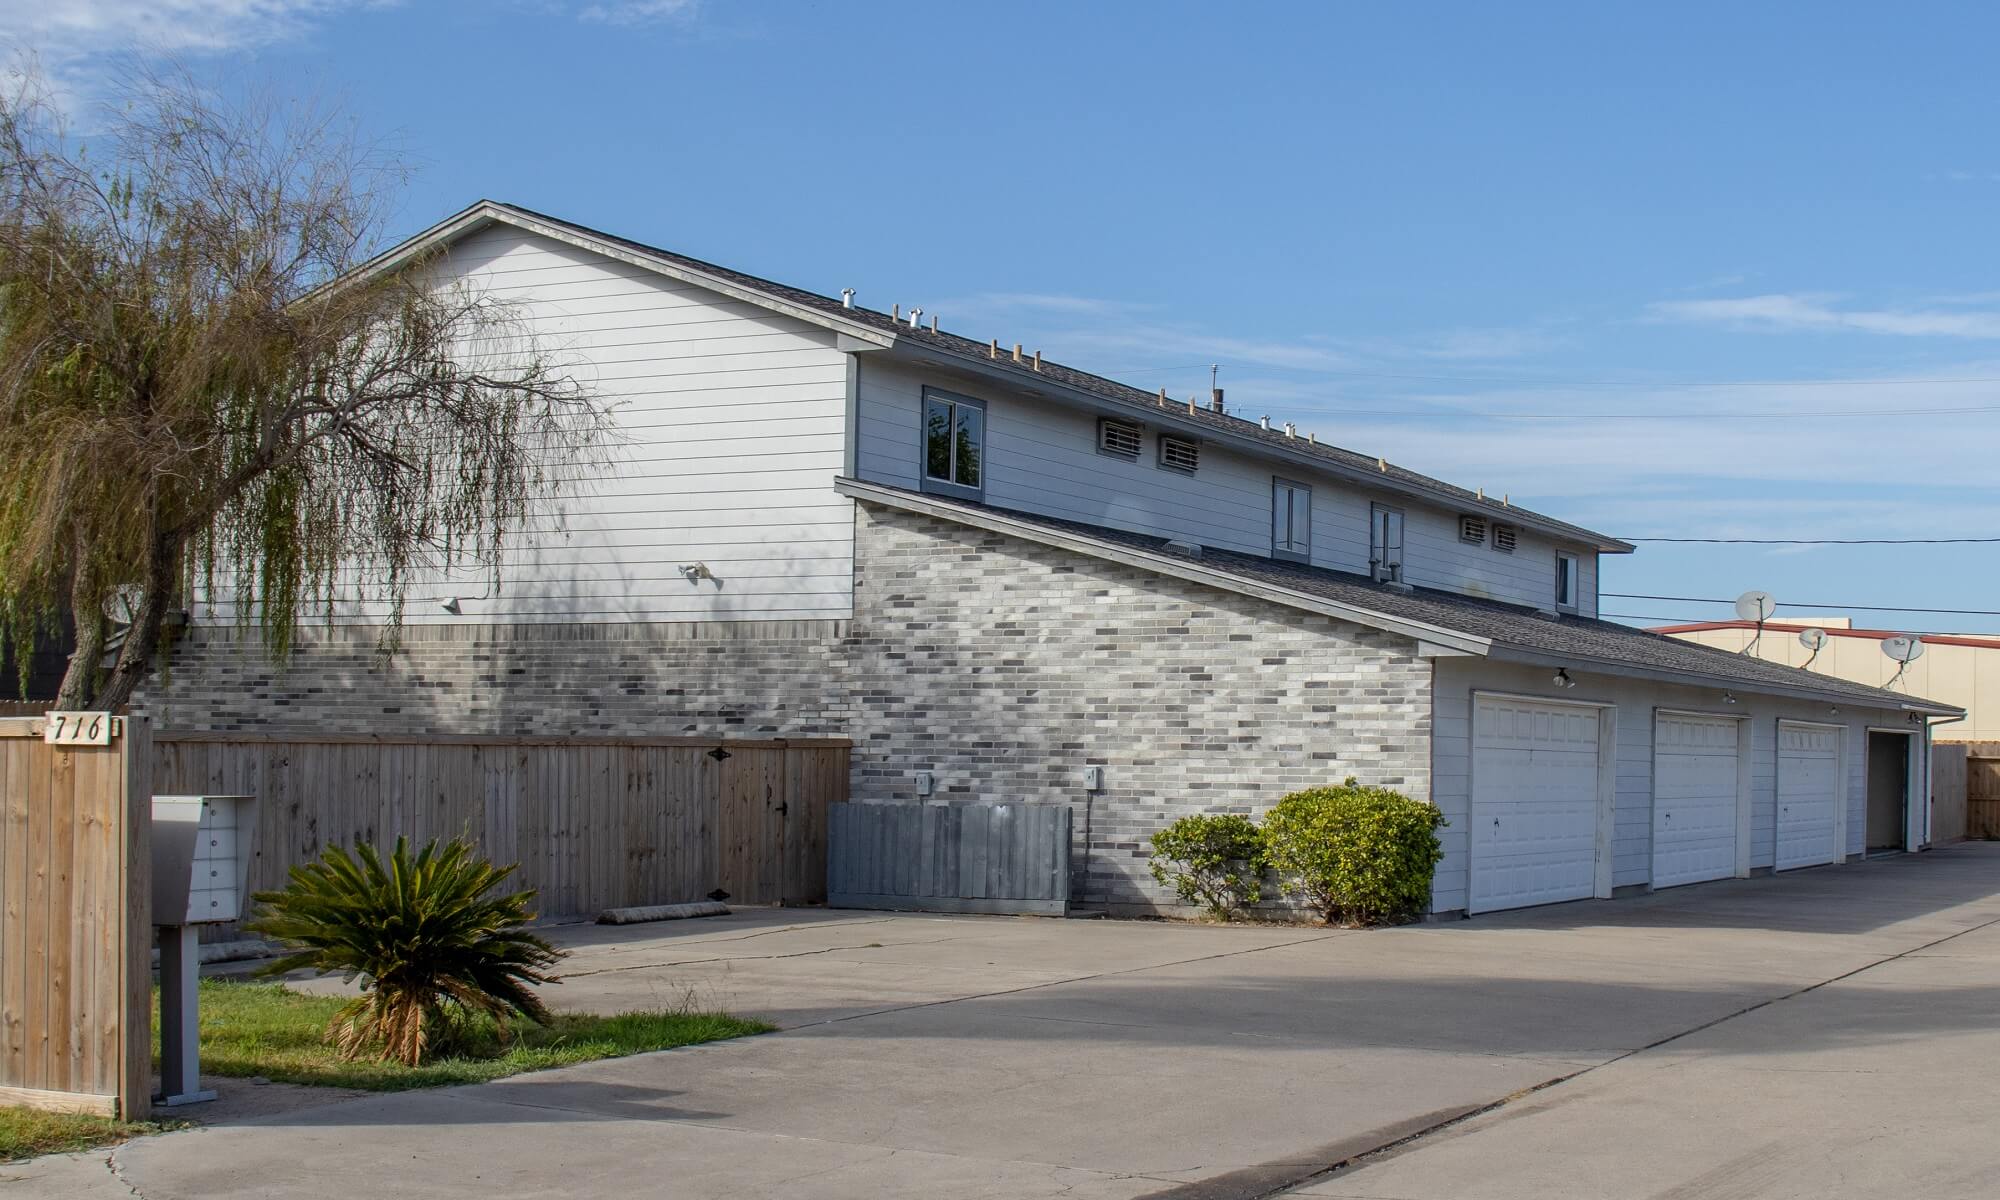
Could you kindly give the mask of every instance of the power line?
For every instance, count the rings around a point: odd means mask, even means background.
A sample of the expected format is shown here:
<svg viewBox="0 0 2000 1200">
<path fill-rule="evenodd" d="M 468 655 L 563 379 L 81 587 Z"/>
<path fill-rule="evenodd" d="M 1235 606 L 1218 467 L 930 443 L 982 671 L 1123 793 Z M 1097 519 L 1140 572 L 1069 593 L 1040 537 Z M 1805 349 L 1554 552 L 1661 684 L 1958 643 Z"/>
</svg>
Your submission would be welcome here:
<svg viewBox="0 0 2000 1200">
<path fill-rule="evenodd" d="M 1638 621 L 1661 625 L 1688 625 L 1713 623 L 1713 618 L 1693 616 L 1675 616 L 1648 614 L 1602 613 L 1600 617 L 1607 620 Z M 1914 629 L 1897 627 L 1896 632 L 1906 634 L 1945 637 L 1962 635 L 1966 631 L 1956 630 Z"/>
<path fill-rule="evenodd" d="M 1951 415 L 2000 412 L 2000 406 L 1991 405 L 1937 408 L 1801 410 L 1755 412 L 1692 412 L 1684 411 L 1512 413 L 1448 409 L 1423 411 L 1331 408 L 1290 405 L 1291 410 L 1328 415 L 1390 417 L 1402 419 L 1436 418 L 1506 420 L 1784 420 L 1799 418 L 1854 417 L 1897 417 L 1921 415 Z"/>
<path fill-rule="evenodd" d="M 1498 375 L 1448 375 L 1310 368 L 1310 374 L 1348 378 L 1365 378 L 1431 382 L 1447 382 L 1577 387 L 1582 388 L 1668 390 L 1680 388 L 1708 389 L 1830 387 L 1937 386 L 2000 383 L 2000 377 L 1877 378 L 1811 378 L 1776 380 L 1708 380 L 1686 381 L 1600 380 Z M 1142 374 L 1195 369 L 1211 365 L 1206 362 L 1186 365 L 1108 368 L 1104 374 Z"/>
<path fill-rule="evenodd" d="M 2000 610 L 1976 610 L 1945 608 L 1933 608 L 1802 602 L 1786 602 L 1780 606 L 1786 608 L 1831 610 L 1850 609 L 1862 611 L 1962 615 L 2000 616 Z M 1599 593 L 1605 597 L 1713 604 L 1735 604 L 1735 599 L 1727 599 L 1641 594 Z"/>
<path fill-rule="evenodd" d="M 1920 545 L 1943 544 L 1983 544 L 2000 543 L 2000 537 L 1902 538 L 1820 539 L 1796 538 L 1716 538 L 1694 537 L 1624 537 L 1618 540 L 1631 542 L 1668 543 L 1787 545 Z"/>
</svg>

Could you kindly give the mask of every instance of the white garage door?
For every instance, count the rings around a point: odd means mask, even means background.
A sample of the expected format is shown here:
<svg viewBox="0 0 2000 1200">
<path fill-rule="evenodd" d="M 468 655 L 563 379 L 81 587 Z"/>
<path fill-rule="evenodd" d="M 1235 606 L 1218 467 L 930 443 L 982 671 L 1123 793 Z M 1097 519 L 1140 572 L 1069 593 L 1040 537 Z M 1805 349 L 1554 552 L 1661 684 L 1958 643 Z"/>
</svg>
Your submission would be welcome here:
<svg viewBox="0 0 2000 1200">
<path fill-rule="evenodd" d="M 1840 731 L 1833 727 L 1780 724 L 1777 787 L 1776 870 L 1835 862 Z"/>
<path fill-rule="evenodd" d="M 1475 703 L 1471 823 L 1469 911 L 1480 912 L 1595 896 L 1599 815 L 1598 746 L 1599 711 L 1595 708 L 1481 696 Z"/>
<path fill-rule="evenodd" d="M 1653 886 L 1667 887 L 1733 876 L 1736 869 L 1738 821 L 1738 721 L 1727 719 L 1662 714 L 1656 717 L 1653 816 Z"/>
</svg>

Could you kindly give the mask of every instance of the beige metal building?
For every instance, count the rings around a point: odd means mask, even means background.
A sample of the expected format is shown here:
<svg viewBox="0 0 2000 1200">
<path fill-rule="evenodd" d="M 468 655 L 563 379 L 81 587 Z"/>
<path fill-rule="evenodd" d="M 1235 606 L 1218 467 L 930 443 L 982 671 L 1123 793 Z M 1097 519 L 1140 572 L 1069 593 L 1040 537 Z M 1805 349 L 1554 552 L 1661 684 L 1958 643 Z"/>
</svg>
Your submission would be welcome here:
<svg viewBox="0 0 2000 1200">
<path fill-rule="evenodd" d="M 1899 634 L 1892 630 L 1855 628 L 1848 617 L 1790 617 L 1764 624 L 1760 637 L 1754 624 L 1738 620 L 1656 627 L 1655 632 L 1731 651 L 1742 651 L 1753 646 L 1756 656 L 1780 664 L 1802 667 L 1848 681 L 1881 687 L 1963 707 L 1968 715 L 1962 723 L 1938 723 L 1936 737 L 1941 741 L 2000 741 L 2000 636 L 1923 634 L 1924 652 L 1897 677 L 1900 664 L 1883 653 L 1882 642 Z M 1828 636 L 1816 655 L 1799 639 L 1802 630 L 1822 628 Z"/>
</svg>

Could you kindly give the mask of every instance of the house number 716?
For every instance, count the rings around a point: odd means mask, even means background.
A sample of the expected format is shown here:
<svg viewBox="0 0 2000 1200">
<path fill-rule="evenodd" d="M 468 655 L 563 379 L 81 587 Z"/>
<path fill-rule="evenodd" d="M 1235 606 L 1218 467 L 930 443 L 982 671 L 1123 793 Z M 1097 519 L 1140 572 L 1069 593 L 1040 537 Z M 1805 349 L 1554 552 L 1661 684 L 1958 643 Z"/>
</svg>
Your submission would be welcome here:
<svg viewBox="0 0 2000 1200">
<path fill-rule="evenodd" d="M 109 746 L 119 720 L 106 712 L 74 711 L 51 711 L 44 715 L 43 735 L 46 744 L 57 745 Z"/>
</svg>

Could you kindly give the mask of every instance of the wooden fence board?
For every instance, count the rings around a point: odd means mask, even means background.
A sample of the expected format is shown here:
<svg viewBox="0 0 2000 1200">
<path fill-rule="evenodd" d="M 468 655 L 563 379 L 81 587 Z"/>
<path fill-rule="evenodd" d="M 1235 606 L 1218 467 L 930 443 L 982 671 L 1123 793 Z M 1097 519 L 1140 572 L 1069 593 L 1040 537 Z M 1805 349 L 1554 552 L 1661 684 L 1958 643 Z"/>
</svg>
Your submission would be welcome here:
<svg viewBox="0 0 2000 1200">
<path fill-rule="evenodd" d="M 849 750 L 827 739 L 577 739 L 440 738 L 436 740 L 244 735 L 158 733 L 152 785 L 161 794 L 256 794 L 264 813 L 249 883 L 252 891 L 280 887 L 289 867 L 314 859 L 328 844 L 374 841 L 386 848 L 399 833 L 419 843 L 433 837 L 466 836 L 497 862 L 520 864 L 514 882 L 537 891 L 542 916 L 585 916 L 607 908 L 692 901 L 721 886 L 739 903 L 812 903 L 824 900 L 827 809 L 846 797 Z M 205 941 L 240 937 L 234 925 L 204 926 Z"/>
<path fill-rule="evenodd" d="M 143 719 L 127 719 L 108 747 L 52 746 L 42 742 L 39 719 L 0 719 L 0 926 L 0 1097 L 41 1107 L 141 1117 L 148 1111 L 151 1087 L 149 1017 L 151 994 L 146 955 L 149 945 L 150 746 Z"/>
</svg>

